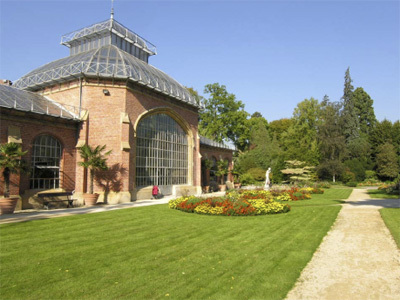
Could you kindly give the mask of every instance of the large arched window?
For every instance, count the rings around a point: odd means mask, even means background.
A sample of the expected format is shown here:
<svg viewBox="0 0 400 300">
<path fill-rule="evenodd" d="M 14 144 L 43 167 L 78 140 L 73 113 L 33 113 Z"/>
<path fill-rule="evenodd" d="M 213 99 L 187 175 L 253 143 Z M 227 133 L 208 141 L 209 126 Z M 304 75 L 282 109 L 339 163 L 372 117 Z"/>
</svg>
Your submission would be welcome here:
<svg viewBox="0 0 400 300">
<path fill-rule="evenodd" d="M 41 135 L 36 137 L 33 144 L 32 161 L 31 169 L 30 188 L 33 189 L 48 189 L 59 188 L 60 164 L 62 149 L 60 142 L 52 136 L 45 135 Z"/>
<path fill-rule="evenodd" d="M 147 116 L 139 122 L 137 129 L 136 156 L 136 186 L 141 187 L 155 185 L 160 186 L 163 193 L 168 195 L 172 190 L 172 185 L 188 184 L 188 142 L 186 133 L 181 127 L 173 118 L 166 114 L 161 113 Z"/>
</svg>

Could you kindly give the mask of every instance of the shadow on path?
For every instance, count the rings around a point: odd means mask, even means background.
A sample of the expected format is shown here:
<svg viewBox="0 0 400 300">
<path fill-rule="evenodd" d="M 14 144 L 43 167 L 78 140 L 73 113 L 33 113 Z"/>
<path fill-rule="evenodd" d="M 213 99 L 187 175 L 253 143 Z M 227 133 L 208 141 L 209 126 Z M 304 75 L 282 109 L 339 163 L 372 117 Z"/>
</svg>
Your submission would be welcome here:
<svg viewBox="0 0 400 300">
<path fill-rule="evenodd" d="M 353 206 L 361 207 L 366 206 L 370 206 L 386 208 L 400 208 L 400 199 L 364 199 L 366 200 L 350 201 L 346 201 L 345 203 L 350 205 Z"/>
</svg>

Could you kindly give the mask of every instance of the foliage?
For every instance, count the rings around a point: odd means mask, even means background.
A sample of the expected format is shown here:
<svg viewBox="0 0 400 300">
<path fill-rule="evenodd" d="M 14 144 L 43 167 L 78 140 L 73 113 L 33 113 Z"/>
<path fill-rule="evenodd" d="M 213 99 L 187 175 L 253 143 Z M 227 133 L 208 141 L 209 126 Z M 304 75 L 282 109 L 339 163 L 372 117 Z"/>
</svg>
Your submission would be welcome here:
<svg viewBox="0 0 400 300">
<path fill-rule="evenodd" d="M 365 173 L 365 178 L 368 179 L 376 179 L 376 172 L 372 170 L 366 170 Z"/>
<path fill-rule="evenodd" d="M 2 173 L 4 180 L 4 197 L 6 198 L 10 196 L 10 176 L 12 173 L 16 174 L 27 171 L 27 166 L 25 161 L 21 157 L 25 155 L 29 151 L 22 151 L 21 145 L 16 143 L 10 142 L 12 143 L 5 143 L 0 145 L 0 169 L 3 169 Z"/>
<path fill-rule="evenodd" d="M 318 125 L 318 135 L 319 149 L 321 157 L 321 161 L 317 169 L 318 174 L 322 178 L 326 178 L 331 177 L 333 182 L 335 182 L 337 176 L 343 172 L 342 160 L 345 155 L 346 151 L 345 137 L 342 134 L 342 130 L 339 118 L 341 105 L 340 103 L 334 103 L 330 102 L 328 96 L 325 96 L 321 104 L 320 117 L 320 121 Z"/>
<path fill-rule="evenodd" d="M 107 163 L 107 156 L 111 154 L 111 150 L 105 153 L 102 152 L 106 149 L 106 145 L 93 147 L 87 144 L 86 144 L 79 148 L 79 153 L 83 161 L 78 163 L 78 165 L 83 167 L 89 170 L 90 175 L 90 179 L 89 194 L 93 194 L 94 176 L 95 172 L 101 170 L 108 170 Z"/>
<path fill-rule="evenodd" d="M 347 68 L 345 75 L 344 89 L 342 99 L 341 97 L 343 108 L 341 115 L 341 123 L 343 130 L 343 134 L 346 140 L 346 143 L 349 143 L 350 141 L 359 137 L 359 126 L 356 108 L 355 106 L 353 94 L 354 92 L 354 88 L 352 84 L 352 80 L 350 74 L 350 68 Z"/>
<path fill-rule="evenodd" d="M 319 161 L 319 153 L 317 137 L 317 130 L 319 119 L 320 104 L 319 104 L 317 99 L 311 98 L 298 103 L 293 114 L 293 122 L 286 132 L 282 135 L 281 139 L 284 146 L 286 159 L 304 161 L 312 165 L 317 165 Z"/>
<path fill-rule="evenodd" d="M 354 106 L 356 115 L 358 118 L 358 122 L 361 134 L 367 136 L 371 133 L 374 128 L 377 121 L 375 115 L 373 107 L 373 101 L 370 96 L 366 93 L 362 87 L 358 87 L 353 93 L 352 97 L 353 97 Z"/>
<path fill-rule="evenodd" d="M 207 159 L 205 159 L 201 161 L 202 165 L 203 168 L 207 170 L 210 170 L 211 169 L 213 165 L 213 161 L 209 159 L 205 158 Z"/>
<path fill-rule="evenodd" d="M 255 183 L 256 181 L 252 175 L 247 173 L 243 174 L 239 176 L 239 180 L 242 185 L 250 185 Z"/>
<path fill-rule="evenodd" d="M 378 147 L 378 153 L 376 157 L 377 170 L 377 174 L 383 179 L 393 179 L 397 177 L 399 173 L 399 168 L 398 157 L 396 153 L 395 149 L 393 145 L 389 143 L 386 143 Z"/>
<path fill-rule="evenodd" d="M 347 182 L 346 185 L 346 186 L 351 187 L 357 187 L 357 182 L 349 181 L 351 182 Z"/>
<path fill-rule="evenodd" d="M 356 179 L 356 178 L 355 174 L 348 169 L 346 169 L 341 176 L 342 181 L 343 183 L 347 183 L 351 181 L 355 181 Z"/>
<path fill-rule="evenodd" d="M 203 98 L 203 104 L 204 108 L 199 113 L 199 133 L 204 136 L 219 142 L 222 142 L 228 140 L 232 141 L 239 150 L 245 150 L 248 136 L 247 119 L 249 115 L 244 109 L 244 105 L 242 101 L 236 100 L 236 96 L 228 92 L 225 86 L 217 83 L 206 85 L 204 91 L 205 94 L 209 95 L 209 98 Z"/>
<path fill-rule="evenodd" d="M 314 167 L 312 166 L 306 166 L 306 162 L 304 162 L 296 160 L 289 160 L 287 161 L 286 162 L 286 169 L 281 170 L 282 173 L 287 175 L 291 175 L 289 178 L 293 181 L 307 181 L 311 180 L 314 175 L 313 172 Z"/>
<path fill-rule="evenodd" d="M 266 171 L 260 168 L 252 168 L 247 171 L 247 174 L 249 174 L 257 181 L 264 181 L 266 177 L 265 173 Z"/>
<path fill-rule="evenodd" d="M 222 160 L 217 161 L 217 168 L 216 175 L 219 176 L 221 181 L 219 182 L 222 184 L 224 184 L 224 177 L 228 172 L 228 161 L 224 160 L 220 159 Z"/>
<path fill-rule="evenodd" d="M 283 118 L 284 119 L 275 120 L 270 122 L 269 125 L 269 129 L 271 136 L 271 138 L 276 137 L 276 138 L 280 143 L 282 135 L 292 126 L 294 121 L 293 119 Z"/>
<path fill-rule="evenodd" d="M 365 178 L 365 173 L 367 169 L 371 167 L 371 166 L 365 159 L 365 157 L 361 157 L 359 158 L 355 158 L 347 160 L 343 163 L 347 170 L 354 174 L 355 177 L 351 179 L 357 181 L 362 182 Z"/>
</svg>

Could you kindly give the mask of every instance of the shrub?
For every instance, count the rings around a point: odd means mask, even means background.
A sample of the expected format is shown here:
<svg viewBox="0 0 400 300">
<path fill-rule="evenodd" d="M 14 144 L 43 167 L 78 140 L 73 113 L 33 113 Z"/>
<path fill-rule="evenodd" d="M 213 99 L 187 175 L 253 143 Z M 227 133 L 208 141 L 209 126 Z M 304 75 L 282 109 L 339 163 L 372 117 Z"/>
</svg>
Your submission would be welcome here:
<svg viewBox="0 0 400 300">
<path fill-rule="evenodd" d="M 365 173 L 365 178 L 368 179 L 376 179 L 376 172 L 372 170 L 366 170 Z"/>
<path fill-rule="evenodd" d="M 239 180 L 241 181 L 239 182 L 243 184 L 244 185 L 250 185 L 255 183 L 255 179 L 254 178 L 251 174 L 247 173 L 244 174 L 240 175 Z"/>
<path fill-rule="evenodd" d="M 264 181 L 265 179 L 265 170 L 264 170 L 260 168 L 252 168 L 247 171 L 247 174 L 249 174 L 255 179 L 253 180 L 260 181 Z"/>
<path fill-rule="evenodd" d="M 346 185 L 346 186 L 351 187 L 357 187 L 357 182 L 349 181 L 351 182 L 347 182 Z"/>
<path fill-rule="evenodd" d="M 348 170 L 344 171 L 344 172 L 341 177 L 342 177 L 342 179 L 343 183 L 354 182 L 356 178 L 355 179 L 355 174 L 352 172 Z"/>
</svg>

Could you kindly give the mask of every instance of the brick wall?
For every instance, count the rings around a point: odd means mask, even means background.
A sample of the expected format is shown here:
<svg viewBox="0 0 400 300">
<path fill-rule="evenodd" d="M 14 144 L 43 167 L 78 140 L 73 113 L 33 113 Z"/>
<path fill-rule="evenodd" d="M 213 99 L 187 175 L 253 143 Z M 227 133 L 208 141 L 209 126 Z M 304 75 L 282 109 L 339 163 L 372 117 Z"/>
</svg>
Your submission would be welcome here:
<svg viewBox="0 0 400 300">
<path fill-rule="evenodd" d="M 60 169 L 60 187 L 66 190 L 74 190 L 75 186 L 76 156 L 75 146 L 77 141 L 78 124 L 71 121 L 67 121 L 56 118 L 28 113 L 24 113 L 2 108 L 1 111 L 0 134 L 0 143 L 4 143 L 8 142 L 8 130 L 9 126 L 14 126 L 20 129 L 23 151 L 28 151 L 24 158 L 30 166 L 31 161 L 32 151 L 34 139 L 40 135 L 51 135 L 59 140 L 63 148 Z M 25 191 L 29 190 L 29 174 L 22 174 L 21 176 L 12 174 L 10 191 L 12 195 L 22 195 Z M 4 190 L 3 183 L 0 186 L 0 194 L 3 194 Z"/>
</svg>

